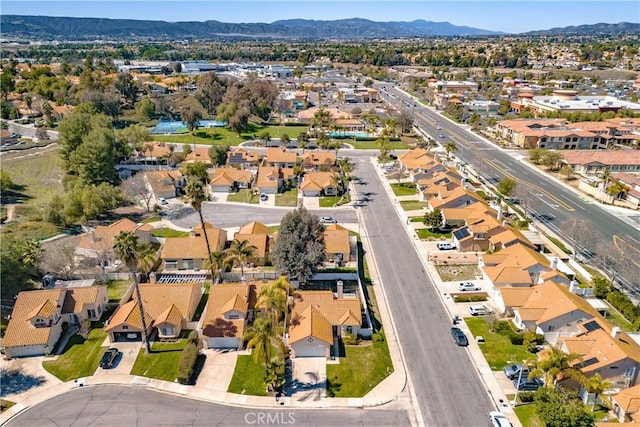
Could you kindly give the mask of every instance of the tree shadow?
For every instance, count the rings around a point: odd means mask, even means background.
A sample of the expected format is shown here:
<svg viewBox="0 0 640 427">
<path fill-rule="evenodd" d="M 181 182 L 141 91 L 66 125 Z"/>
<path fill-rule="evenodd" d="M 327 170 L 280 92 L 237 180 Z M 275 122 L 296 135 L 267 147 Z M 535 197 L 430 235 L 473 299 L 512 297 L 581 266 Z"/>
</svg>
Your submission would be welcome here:
<svg viewBox="0 0 640 427">
<path fill-rule="evenodd" d="M 21 393 L 38 386 L 46 382 L 45 378 L 41 376 L 36 377 L 36 376 L 25 374 L 18 370 L 8 370 L 4 368 L 0 370 L 0 377 L 3 379 L 0 383 L 0 398 L 12 394 Z"/>
<path fill-rule="evenodd" d="M 320 381 L 316 372 L 305 372 L 305 375 L 308 379 L 308 381 L 303 381 L 296 378 L 293 379 L 290 385 L 290 390 L 291 395 L 296 394 L 300 395 L 296 400 L 300 402 L 304 402 L 308 400 L 319 401 L 323 396 L 323 392 L 326 388 L 326 381 Z"/>
<path fill-rule="evenodd" d="M 0 196 L 0 201 L 3 205 L 8 204 L 19 204 L 24 203 L 33 198 L 25 193 L 26 187 L 25 185 L 16 184 L 12 184 L 9 188 L 3 189 L 3 190 Z"/>
</svg>

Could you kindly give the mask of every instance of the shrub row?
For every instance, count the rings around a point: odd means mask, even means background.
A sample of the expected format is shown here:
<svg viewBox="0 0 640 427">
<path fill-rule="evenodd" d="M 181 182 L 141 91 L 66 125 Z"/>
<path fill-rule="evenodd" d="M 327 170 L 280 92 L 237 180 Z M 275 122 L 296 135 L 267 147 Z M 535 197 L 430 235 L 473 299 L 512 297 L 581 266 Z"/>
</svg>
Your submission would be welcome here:
<svg viewBox="0 0 640 427">
<path fill-rule="evenodd" d="M 521 334 L 513 330 L 513 329 L 508 321 L 497 321 L 495 324 L 495 331 L 499 334 L 508 337 L 510 341 L 513 345 L 523 345 L 528 334 Z M 529 338 L 529 344 L 534 344 L 539 345 L 544 343 L 544 335 L 540 334 L 531 334 Z"/>
<path fill-rule="evenodd" d="M 485 295 L 461 295 L 459 296 L 454 296 L 454 302 L 478 302 L 487 301 L 487 296 Z"/>
<path fill-rule="evenodd" d="M 177 381 L 181 384 L 189 384 L 194 371 L 194 369 L 199 353 L 198 346 L 199 336 L 197 331 L 191 331 L 188 336 L 188 344 L 183 350 L 179 361 Z"/>
</svg>

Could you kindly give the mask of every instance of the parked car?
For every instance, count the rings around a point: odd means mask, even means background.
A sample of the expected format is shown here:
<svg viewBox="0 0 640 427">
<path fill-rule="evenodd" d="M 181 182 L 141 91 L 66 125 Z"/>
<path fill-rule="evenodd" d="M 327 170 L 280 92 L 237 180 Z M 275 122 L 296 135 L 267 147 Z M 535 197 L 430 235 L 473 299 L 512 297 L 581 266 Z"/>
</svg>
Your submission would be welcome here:
<svg viewBox="0 0 640 427">
<path fill-rule="evenodd" d="M 105 351 L 105 352 L 101 358 L 99 366 L 104 369 L 108 369 L 113 367 L 114 363 L 120 352 L 117 348 L 110 348 Z"/>
<path fill-rule="evenodd" d="M 536 391 L 544 385 L 543 381 L 538 378 L 529 379 L 527 378 L 522 378 L 519 383 L 517 378 L 512 381 L 517 390 L 522 391 Z"/>
<path fill-rule="evenodd" d="M 513 427 L 513 426 L 509 420 L 508 420 L 504 414 L 498 411 L 493 411 L 489 413 L 489 418 L 492 426 L 495 427 Z"/>
<path fill-rule="evenodd" d="M 335 218 L 328 216 L 325 216 L 321 217 L 321 222 L 324 223 L 337 223 L 337 221 Z"/>
<path fill-rule="evenodd" d="M 455 343 L 459 346 L 468 346 L 468 340 L 466 336 L 462 330 L 456 327 L 452 327 L 454 328 L 451 328 L 451 333 Z"/>
<path fill-rule="evenodd" d="M 439 136 L 441 138 L 445 138 L 445 135 L 442 133 L 440 133 Z"/>
<path fill-rule="evenodd" d="M 472 316 L 483 315 L 487 315 L 491 313 L 492 311 L 487 306 L 480 304 L 476 304 L 469 306 L 469 312 Z"/>
<path fill-rule="evenodd" d="M 481 289 L 481 287 L 480 286 L 469 281 L 465 281 L 467 282 L 463 282 L 459 283 L 458 287 L 459 291 L 477 291 Z"/>
<path fill-rule="evenodd" d="M 260 196 L 260 200 L 263 201 L 267 201 L 269 198 L 267 194 L 265 193 L 261 193 Z"/>
<path fill-rule="evenodd" d="M 169 204 L 167 200 L 164 198 L 159 198 L 157 199 L 159 204 L 162 205 L 167 205 Z"/>
<path fill-rule="evenodd" d="M 437 248 L 440 250 L 452 250 L 456 248 L 456 247 L 453 243 L 449 242 L 440 242 L 437 244 Z"/>
<path fill-rule="evenodd" d="M 518 378 L 522 375 L 522 378 L 527 378 L 530 372 L 529 368 L 525 366 L 524 368 L 519 363 L 515 365 L 507 366 L 503 370 L 507 378 L 511 380 Z M 522 371 L 522 374 L 519 373 Z"/>
</svg>

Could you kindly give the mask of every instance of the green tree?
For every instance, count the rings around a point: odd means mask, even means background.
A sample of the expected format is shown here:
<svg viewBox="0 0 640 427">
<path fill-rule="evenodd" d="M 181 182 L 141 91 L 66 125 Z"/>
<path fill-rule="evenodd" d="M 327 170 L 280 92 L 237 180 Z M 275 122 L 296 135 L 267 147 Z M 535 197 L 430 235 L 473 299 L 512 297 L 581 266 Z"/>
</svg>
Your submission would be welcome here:
<svg viewBox="0 0 640 427">
<path fill-rule="evenodd" d="M 210 253 L 209 259 L 205 260 L 205 268 L 212 271 L 216 273 L 216 276 L 212 278 L 212 283 L 215 283 L 217 278 L 219 278 L 223 269 L 225 269 L 229 264 L 226 253 L 221 251 L 215 251 Z"/>
<path fill-rule="evenodd" d="M 290 284 L 284 275 L 277 280 L 266 285 L 261 288 L 257 300 L 256 307 L 262 310 L 265 310 L 266 315 L 270 320 L 274 326 L 277 326 L 288 313 L 288 297 L 294 289 Z"/>
<path fill-rule="evenodd" d="M 254 362 L 262 364 L 265 369 L 265 378 L 269 377 L 269 364 L 273 357 L 282 358 L 284 353 L 284 345 L 280 337 L 282 329 L 278 326 L 274 326 L 272 322 L 265 316 L 258 314 L 253 324 L 247 330 L 246 337 L 247 341 L 247 349 L 251 349 Z"/>
<path fill-rule="evenodd" d="M 497 189 L 498 192 L 506 197 L 508 197 L 513 193 L 515 189 L 517 184 L 515 180 L 507 177 L 503 178 L 498 182 Z"/>
<path fill-rule="evenodd" d="M 285 146 L 289 144 L 291 140 L 290 136 L 286 133 L 283 133 L 280 138 L 281 141 Z"/>
<path fill-rule="evenodd" d="M 114 82 L 114 86 L 121 96 L 125 98 L 129 103 L 133 104 L 136 99 L 138 91 L 138 87 L 132 75 L 128 73 L 118 73 Z"/>
<path fill-rule="evenodd" d="M 375 142 L 377 147 L 379 151 L 379 155 L 378 158 L 383 161 L 384 161 L 388 159 L 391 151 L 389 138 L 385 135 L 380 136 Z"/>
<path fill-rule="evenodd" d="M 591 411 L 593 412 L 595 404 L 599 396 L 605 391 L 611 387 L 611 383 L 603 379 L 599 373 L 597 373 L 590 377 L 585 377 L 582 382 L 582 386 L 585 388 L 588 393 L 594 394 L 594 398 L 591 404 Z"/>
<path fill-rule="evenodd" d="M 324 228 L 317 217 L 308 212 L 305 208 L 300 208 L 286 214 L 281 222 L 279 233 L 271 254 L 271 259 L 278 272 L 287 276 L 291 279 L 305 282 L 315 273 L 318 267 L 326 258 L 324 243 Z"/>
<path fill-rule="evenodd" d="M 541 164 L 545 166 L 550 170 L 557 170 L 562 159 L 563 158 L 561 153 L 554 151 L 546 151 L 540 161 Z"/>
<path fill-rule="evenodd" d="M 581 356 L 576 354 L 563 352 L 558 346 L 551 346 L 543 358 L 537 361 L 535 368 L 530 372 L 530 377 L 544 377 L 545 387 L 552 388 L 555 386 L 555 382 L 564 378 L 573 378 L 579 381 L 582 379 L 582 373 L 578 368 L 574 367 L 573 363 L 581 359 Z"/>
<path fill-rule="evenodd" d="M 185 106 L 180 113 L 181 120 L 185 123 L 189 131 L 192 132 L 197 126 L 199 122 L 202 118 L 202 113 L 197 109 L 193 108 L 190 106 Z"/>
<path fill-rule="evenodd" d="M 305 147 L 306 148 L 307 148 L 309 141 L 309 136 L 305 130 L 304 132 L 300 132 L 297 137 L 298 147 L 302 149 L 302 154 L 304 154 Z"/>
<path fill-rule="evenodd" d="M 205 183 L 208 178 L 207 168 L 208 170 L 207 164 L 201 161 L 197 161 L 192 163 L 184 163 L 182 170 L 183 174 L 190 178 L 195 178 L 200 181 Z"/>
<path fill-rule="evenodd" d="M 135 109 L 138 120 L 144 122 L 153 119 L 155 116 L 155 105 L 148 97 L 144 97 L 135 103 Z"/>
<path fill-rule="evenodd" d="M 568 180 L 571 180 L 575 173 L 573 169 L 570 165 L 566 164 L 561 167 L 559 172 Z"/>
<path fill-rule="evenodd" d="M 592 282 L 594 289 L 594 297 L 602 299 L 606 299 L 611 289 L 609 282 L 606 278 L 600 275 L 596 275 L 592 277 Z"/>
<path fill-rule="evenodd" d="M 15 77 L 12 73 L 4 72 L 0 76 L 0 92 L 4 100 L 7 101 L 9 94 L 15 90 Z"/>
<path fill-rule="evenodd" d="M 271 140 L 271 136 L 269 132 L 267 131 L 262 131 L 258 136 L 259 140 L 261 141 L 262 145 L 267 146 L 268 144 Z"/>
<path fill-rule="evenodd" d="M 114 134 L 110 129 L 101 127 L 99 128 L 92 128 L 84 138 L 82 143 L 71 155 L 69 159 L 69 171 L 78 175 L 85 184 L 97 185 L 104 182 L 113 183 L 117 182 L 117 175 L 115 169 Z"/>
<path fill-rule="evenodd" d="M 127 267 L 133 277 L 134 289 L 136 293 L 138 307 L 142 322 L 142 333 L 145 350 L 147 354 L 151 352 L 149 340 L 147 333 L 147 329 L 146 314 L 144 310 L 143 303 L 140 293 L 137 275 L 140 261 L 144 256 L 143 254 L 148 251 L 144 244 L 140 242 L 138 236 L 131 232 L 121 231 L 114 239 L 113 251 L 116 255 Z"/>
<path fill-rule="evenodd" d="M 454 141 L 450 141 L 446 143 L 444 147 L 445 151 L 447 154 L 447 159 L 451 158 L 450 157 L 450 153 L 459 151 L 458 150 L 458 146 L 457 145 Z"/>
<path fill-rule="evenodd" d="M 529 150 L 529 160 L 533 162 L 535 164 L 539 164 L 547 151 L 548 150 L 546 150 L 542 148 L 533 148 Z"/>
<path fill-rule="evenodd" d="M 594 424 L 594 419 L 592 415 L 586 412 L 584 404 L 572 394 L 563 390 L 557 391 L 545 388 L 541 388 L 536 394 L 535 400 L 536 412 L 546 427 L 592 427 Z"/>
<path fill-rule="evenodd" d="M 432 211 L 425 214 L 423 218 L 423 223 L 430 229 L 437 229 L 442 227 L 443 221 L 443 216 L 441 211 L 438 207 Z"/>
<path fill-rule="evenodd" d="M 103 124 L 92 118 L 98 114 L 96 110 L 91 104 L 85 103 L 79 105 L 59 123 L 58 129 L 60 140 L 61 148 L 60 152 L 62 157 L 65 162 L 65 166 L 68 170 L 68 164 L 72 154 L 83 142 L 83 137 L 88 134 L 93 127 L 102 127 Z M 102 119 L 106 125 L 106 115 Z"/>
<path fill-rule="evenodd" d="M 250 244 L 248 240 L 234 240 L 231 245 L 227 250 L 227 259 L 231 261 L 234 264 L 238 264 L 241 269 L 241 276 L 244 276 L 244 267 L 248 259 L 254 255 L 256 250 L 257 250 L 256 246 Z"/>
<path fill-rule="evenodd" d="M 216 145 L 212 145 L 209 151 L 209 156 L 214 166 L 222 166 L 226 164 L 229 148 L 228 146 Z"/>
<path fill-rule="evenodd" d="M 211 250 L 206 228 L 202 213 L 202 205 L 208 198 L 207 192 L 201 181 L 196 179 L 190 179 L 185 187 L 185 198 L 190 205 L 195 209 L 199 216 L 200 222 L 205 240 L 207 251 L 207 261 L 210 267 L 211 277 L 213 283 L 215 276 L 216 278 L 211 257 Z"/>
<path fill-rule="evenodd" d="M 195 94 L 196 99 L 204 106 L 208 113 L 213 114 L 217 107 L 221 103 L 227 89 L 226 81 L 219 78 L 215 73 L 211 72 L 200 76 L 197 85 L 198 89 Z"/>
<path fill-rule="evenodd" d="M 311 121 L 311 125 L 317 130 L 321 130 L 327 128 L 331 122 L 330 112 L 321 107 L 314 113 L 314 116 Z"/>
</svg>

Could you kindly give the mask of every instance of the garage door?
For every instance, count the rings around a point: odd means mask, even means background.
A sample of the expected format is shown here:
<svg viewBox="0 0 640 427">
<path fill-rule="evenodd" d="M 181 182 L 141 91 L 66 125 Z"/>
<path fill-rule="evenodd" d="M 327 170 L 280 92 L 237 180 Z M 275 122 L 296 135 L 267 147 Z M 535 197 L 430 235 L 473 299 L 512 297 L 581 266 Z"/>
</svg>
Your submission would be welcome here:
<svg viewBox="0 0 640 427">
<path fill-rule="evenodd" d="M 327 347 L 326 345 L 321 343 L 317 344 L 303 343 L 298 344 L 300 345 L 294 345 L 295 357 L 325 357 L 325 350 Z"/>
<path fill-rule="evenodd" d="M 207 338 L 207 344 L 208 348 L 229 349 L 238 349 L 238 339 L 233 337 L 226 337 L 224 338 Z"/>
<path fill-rule="evenodd" d="M 123 332 L 115 332 L 114 335 L 114 340 L 117 342 L 131 342 L 142 341 L 142 336 L 141 332 L 131 332 L 127 333 Z"/>
<path fill-rule="evenodd" d="M 22 346 L 10 347 L 4 350 L 7 352 L 7 356 L 14 357 L 20 357 L 37 356 L 45 354 L 44 346 L 40 345 L 34 345 L 32 346 Z"/>
</svg>

